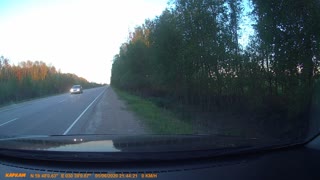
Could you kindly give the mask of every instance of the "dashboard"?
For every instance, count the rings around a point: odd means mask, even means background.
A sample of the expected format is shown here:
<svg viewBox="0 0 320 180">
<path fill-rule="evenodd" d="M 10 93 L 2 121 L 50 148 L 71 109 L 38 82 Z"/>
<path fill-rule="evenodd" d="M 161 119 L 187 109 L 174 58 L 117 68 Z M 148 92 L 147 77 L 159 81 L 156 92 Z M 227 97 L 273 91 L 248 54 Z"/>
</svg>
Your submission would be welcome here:
<svg viewBox="0 0 320 180">
<path fill-rule="evenodd" d="M 248 153 L 243 153 L 236 155 L 223 156 L 211 158 L 200 158 L 172 161 L 119 162 L 61 162 L 53 160 L 31 160 L 11 157 L 0 155 L 0 179 L 200 179 L 215 179 L 219 180 L 224 179 L 235 179 L 239 180 L 256 179 L 262 180 L 279 179 L 320 179 L 319 166 L 320 168 L 320 137 L 318 137 L 305 144 L 295 145 L 288 147 L 270 150 L 265 150 Z"/>
</svg>

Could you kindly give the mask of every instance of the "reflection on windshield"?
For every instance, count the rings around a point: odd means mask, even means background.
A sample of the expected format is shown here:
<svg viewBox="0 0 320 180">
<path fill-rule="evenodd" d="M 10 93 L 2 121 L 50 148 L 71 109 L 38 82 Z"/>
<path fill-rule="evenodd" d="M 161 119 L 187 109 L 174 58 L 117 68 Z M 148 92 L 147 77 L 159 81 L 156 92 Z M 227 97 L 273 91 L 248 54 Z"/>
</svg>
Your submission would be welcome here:
<svg viewBox="0 0 320 180">
<path fill-rule="evenodd" d="M 114 152 L 121 151 L 115 148 L 114 149 L 113 143 L 110 139 L 109 141 L 104 141 L 86 142 L 82 142 L 82 143 L 78 145 L 72 144 L 74 145 L 67 145 L 56 147 L 50 148 L 46 150 L 53 151 L 70 151 L 75 152 L 73 151 L 86 152 Z"/>
<path fill-rule="evenodd" d="M 158 16 L 146 19 L 142 25 L 137 26 L 130 32 L 122 43 L 117 53 L 112 55 L 113 61 L 108 84 L 92 82 L 81 76 L 71 73 L 62 72 L 50 63 L 44 61 L 24 61 L 12 64 L 4 55 L 0 59 L 0 101 L 0 130 L 3 135 L 11 136 L 28 135 L 110 134 L 127 134 L 131 135 L 152 134 L 211 134 L 252 139 L 282 139 L 301 140 L 318 132 L 320 127 L 319 105 L 320 101 L 320 27 L 318 22 L 320 18 L 320 4 L 318 0 L 303 1 L 277 0 L 224 0 L 220 1 L 204 0 L 199 1 L 187 0 L 171 0 L 167 8 Z M 81 87 L 86 91 L 71 97 L 68 93 L 71 87 Z M 92 63 L 82 70 L 94 73 L 96 65 Z M 91 36 L 83 33 L 82 37 Z M 106 68 L 106 73 L 110 71 Z"/>
</svg>

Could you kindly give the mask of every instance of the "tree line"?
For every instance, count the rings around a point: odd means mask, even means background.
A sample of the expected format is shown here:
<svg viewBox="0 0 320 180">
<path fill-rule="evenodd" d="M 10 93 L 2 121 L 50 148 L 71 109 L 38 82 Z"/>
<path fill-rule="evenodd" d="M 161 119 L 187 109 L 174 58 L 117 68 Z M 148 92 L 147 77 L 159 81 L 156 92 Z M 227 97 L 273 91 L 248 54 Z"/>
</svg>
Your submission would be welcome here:
<svg viewBox="0 0 320 180">
<path fill-rule="evenodd" d="M 21 62 L 17 65 L 11 65 L 8 59 L 2 56 L 0 58 L 0 104 L 18 101 L 47 95 L 66 92 L 70 89 L 73 84 L 81 84 L 85 88 L 89 88 L 99 86 L 99 84 L 89 82 L 85 79 L 77 76 L 78 75 L 67 73 L 62 73 L 56 70 L 55 66 L 50 66 L 45 63 L 41 61 L 25 61 Z"/>
<path fill-rule="evenodd" d="M 241 112 L 258 112 L 268 116 L 270 112 L 275 114 L 274 118 L 281 119 L 296 120 L 307 115 L 309 110 L 313 103 L 319 104 L 319 91 L 314 87 L 319 86 L 320 62 L 320 2 L 316 0 L 268 0 L 250 0 L 249 5 L 243 0 L 175 0 L 171 9 L 167 9 L 158 17 L 152 20 L 146 20 L 144 24 L 135 28 L 134 32 L 129 34 L 129 40 L 122 45 L 118 54 L 114 56 L 111 81 L 112 86 L 152 99 L 161 99 L 164 105 L 179 104 L 194 107 L 199 111 L 234 110 Z M 240 37 L 246 34 L 241 25 L 245 16 L 250 18 L 254 34 L 250 36 L 247 46 L 239 42 Z M 247 15 L 245 11 L 248 5 L 253 10 Z"/>
</svg>

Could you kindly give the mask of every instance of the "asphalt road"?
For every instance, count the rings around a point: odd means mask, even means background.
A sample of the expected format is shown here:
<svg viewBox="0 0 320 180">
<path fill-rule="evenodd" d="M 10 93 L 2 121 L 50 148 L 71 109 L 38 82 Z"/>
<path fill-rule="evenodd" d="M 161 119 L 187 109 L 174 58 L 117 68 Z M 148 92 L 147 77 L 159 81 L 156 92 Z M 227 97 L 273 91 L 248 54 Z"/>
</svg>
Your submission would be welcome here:
<svg viewBox="0 0 320 180">
<path fill-rule="evenodd" d="M 71 94 L 67 93 L 35 100 L 0 108 L 0 135 L 12 136 L 29 135 L 58 135 L 81 134 L 142 134 L 146 132 L 145 129 L 139 120 L 135 117 L 133 113 L 127 110 L 124 104 L 113 91 L 111 87 L 106 86 L 102 87 L 84 90 L 83 94 Z"/>
</svg>

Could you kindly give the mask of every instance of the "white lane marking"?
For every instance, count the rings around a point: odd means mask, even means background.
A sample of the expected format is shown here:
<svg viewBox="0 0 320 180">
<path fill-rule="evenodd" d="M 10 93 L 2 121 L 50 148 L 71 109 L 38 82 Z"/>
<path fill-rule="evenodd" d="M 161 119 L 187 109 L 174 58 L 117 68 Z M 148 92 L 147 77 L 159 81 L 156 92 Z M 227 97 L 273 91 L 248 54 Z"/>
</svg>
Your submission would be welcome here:
<svg viewBox="0 0 320 180">
<path fill-rule="evenodd" d="M 17 109 L 21 107 L 25 107 L 24 106 L 29 104 L 24 104 L 20 105 L 12 105 L 15 106 L 7 109 L 0 109 L 0 112 L 3 112 L 12 110 Z"/>
<path fill-rule="evenodd" d="M 63 134 L 64 135 L 66 135 L 77 122 L 83 115 L 91 106 L 105 91 L 106 89 L 104 90 L 90 103 L 87 107 L 78 117 L 70 126 Z"/>
<path fill-rule="evenodd" d="M 19 104 L 9 105 L 10 106 L 14 106 L 12 107 L 4 107 L 0 108 L 0 113 L 3 112 L 14 110 L 28 105 L 33 105 L 31 104 L 36 103 L 47 100 L 54 97 L 63 96 L 68 94 L 70 93 L 62 93 L 64 94 L 53 95 L 49 97 L 45 97 L 43 98 L 32 100 L 25 102 L 17 103 Z M 61 103 L 67 100 L 63 100 L 57 103 Z M 85 91 L 83 92 L 88 92 L 86 91 Z M 109 87 L 108 85 L 107 88 Z"/>
<path fill-rule="evenodd" d="M 68 93 L 64 93 L 64 94 L 55 95 L 48 97 L 38 99 L 30 100 L 25 102 L 17 103 L 19 104 L 9 105 L 14 107 L 5 108 L 7 107 L 0 108 L 0 113 L 3 112 L 14 110 L 19 108 L 24 107 L 28 105 L 33 105 L 31 104 L 37 103 L 43 101 L 45 101 L 51 98 L 58 96 L 62 96 Z"/>
<path fill-rule="evenodd" d="M 0 124 L 0 127 L 9 123 L 18 119 L 19 118 L 15 118 L 2 124 Z"/>
</svg>

